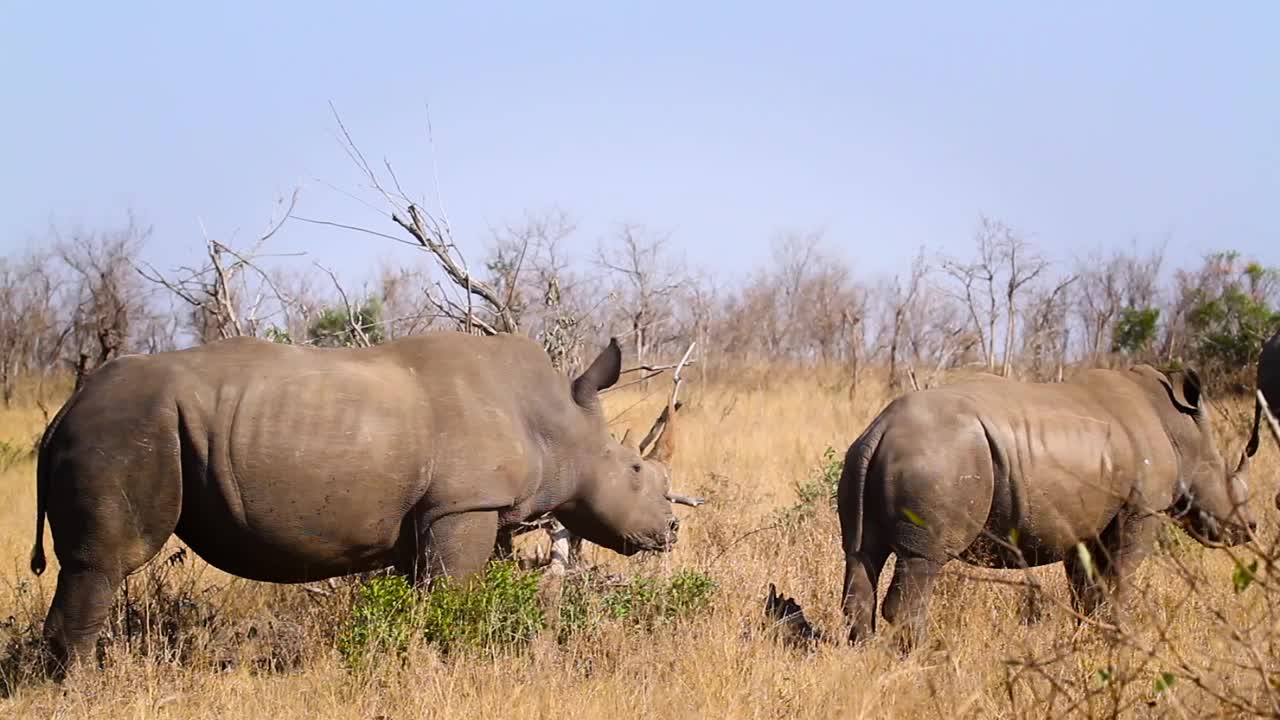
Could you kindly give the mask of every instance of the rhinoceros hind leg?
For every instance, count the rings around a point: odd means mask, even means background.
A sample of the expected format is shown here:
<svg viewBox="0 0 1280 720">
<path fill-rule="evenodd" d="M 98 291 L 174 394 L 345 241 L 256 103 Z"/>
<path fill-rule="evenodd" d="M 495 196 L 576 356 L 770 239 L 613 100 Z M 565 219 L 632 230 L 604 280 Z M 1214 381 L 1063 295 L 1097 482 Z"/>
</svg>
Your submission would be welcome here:
<svg viewBox="0 0 1280 720">
<path fill-rule="evenodd" d="M 53 599 L 43 629 L 50 675 L 60 680 L 77 665 L 92 658 L 98 636 L 123 579 L 150 561 L 172 535 L 179 519 L 180 503 L 175 484 L 160 483 L 154 492 L 93 492 L 100 487 L 136 489 L 136 485 L 125 481 L 113 482 L 108 474 L 93 482 L 84 482 L 51 499 L 48 510 L 54 545 L 60 567 Z"/>
<path fill-rule="evenodd" d="M 60 569 L 54 597 L 44 624 L 43 633 L 48 652 L 47 669 L 50 675 L 60 680 L 68 674 L 74 665 L 90 660 L 93 655 L 97 638 L 106 619 L 113 599 L 122 579 L 115 574 L 91 569 L 65 566 Z"/>
<path fill-rule="evenodd" d="M 937 577 L 944 562 L 924 557 L 899 555 L 892 580 L 884 601 L 883 614 L 885 620 L 894 625 L 900 652 L 905 655 L 927 639 L 928 610 Z"/>
<path fill-rule="evenodd" d="M 846 554 L 842 606 L 845 621 L 849 628 L 848 640 L 851 645 L 869 639 L 875 631 L 875 617 L 877 606 L 877 590 L 880 575 L 888 556 L 888 549 L 864 545 L 863 549 Z"/>
<path fill-rule="evenodd" d="M 402 548 L 402 560 L 396 568 L 407 575 L 415 586 L 424 585 L 434 578 L 442 576 L 465 580 L 483 568 L 492 555 L 498 531 L 498 513 L 491 511 L 454 514 L 442 517 L 421 533 L 415 548 Z"/>
</svg>

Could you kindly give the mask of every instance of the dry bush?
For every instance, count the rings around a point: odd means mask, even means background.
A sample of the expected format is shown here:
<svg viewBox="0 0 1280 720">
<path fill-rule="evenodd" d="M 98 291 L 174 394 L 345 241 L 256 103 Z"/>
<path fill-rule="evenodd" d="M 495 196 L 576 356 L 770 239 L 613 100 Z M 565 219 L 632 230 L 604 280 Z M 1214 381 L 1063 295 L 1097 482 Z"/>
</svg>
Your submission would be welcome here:
<svg viewBox="0 0 1280 720">
<path fill-rule="evenodd" d="M 844 369 L 759 368 L 717 372 L 687 388 L 682 447 L 673 467 L 680 488 L 710 499 L 702 508 L 677 510 L 684 522 L 683 539 L 672 554 L 626 559 L 587 544 L 585 561 L 617 576 L 671 578 L 684 569 L 707 573 L 718 584 L 711 609 L 683 623 L 650 627 L 611 625 L 561 641 L 553 631 L 542 632 L 523 652 L 443 656 L 429 643 L 411 646 L 404 660 L 361 674 L 346 668 L 334 648 L 357 584 L 315 585 L 317 591 L 231 579 L 190 556 L 169 565 L 176 541 L 131 582 L 129 600 L 120 599 L 101 670 L 57 686 L 27 678 L 0 705 L 0 716 L 222 718 L 405 717 L 869 717 L 1024 718 L 1063 717 L 1233 717 L 1280 714 L 1276 706 L 1280 629 L 1271 556 L 1244 548 L 1209 551 L 1172 532 L 1138 575 L 1134 605 L 1120 630 L 1075 623 L 1060 565 L 1019 573 L 949 565 L 936 593 L 931 619 L 932 645 L 902 661 L 881 641 L 856 649 L 831 644 L 797 652 L 778 642 L 763 624 L 763 601 L 770 581 L 802 603 L 810 619 L 829 634 L 841 635 L 837 592 L 843 568 L 835 513 L 828 503 L 812 502 L 798 522 L 779 523 L 780 515 L 801 501 L 797 491 L 823 478 L 825 448 L 844 449 L 890 398 L 884 373 L 869 373 L 854 404 L 837 390 Z M 25 568 L 34 511 L 33 463 L 25 460 L 0 475 L 7 503 L 0 506 L 0 603 L 14 619 L 0 629 L 3 638 L 30 638 L 52 594 L 54 572 L 34 579 Z M 1270 501 L 1276 489 L 1277 451 L 1269 446 L 1255 460 L 1253 490 L 1262 548 L 1272 549 L 1277 530 Z M 631 424 L 643 431 L 663 400 L 665 387 L 655 386 L 648 397 L 638 387 L 607 395 L 606 405 L 618 433 Z M 1238 449 L 1248 408 L 1231 401 L 1215 419 L 1228 457 Z M 1034 626 L 1020 623 L 1027 577 L 1043 586 L 1045 616 Z M 0 415 L 0 430 L 27 433 L 40 414 L 18 408 Z"/>
</svg>

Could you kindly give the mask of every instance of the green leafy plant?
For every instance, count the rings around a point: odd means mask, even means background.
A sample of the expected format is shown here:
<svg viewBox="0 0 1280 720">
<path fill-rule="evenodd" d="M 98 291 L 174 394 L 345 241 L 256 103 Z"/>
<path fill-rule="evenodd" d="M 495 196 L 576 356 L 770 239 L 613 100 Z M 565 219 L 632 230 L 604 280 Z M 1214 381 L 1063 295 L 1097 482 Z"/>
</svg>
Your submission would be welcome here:
<svg viewBox="0 0 1280 720">
<path fill-rule="evenodd" d="M 337 637 L 337 649 L 348 666 L 358 668 L 367 666 L 375 659 L 386 654 L 399 654 L 406 650 L 416 628 L 419 597 L 403 576 L 384 576 L 373 578 L 359 587 L 348 621 Z"/>
<path fill-rule="evenodd" d="M 1238 594 L 1243 592 L 1255 581 L 1259 563 L 1256 559 L 1246 565 L 1240 560 L 1236 561 L 1232 577 L 1234 591 Z"/>
<path fill-rule="evenodd" d="M 592 631 L 613 623 L 640 629 L 651 629 L 660 624 L 677 622 L 706 610 L 717 589 L 716 581 L 704 572 L 686 569 L 676 573 L 668 579 L 641 577 L 622 580 L 593 573 L 584 573 L 568 579 L 559 610 L 559 637 L 562 642 L 579 633 Z"/>
<path fill-rule="evenodd" d="M 1238 372 L 1252 364 L 1263 341 L 1280 328 L 1280 314 L 1270 307 L 1268 287 L 1275 286 L 1278 272 L 1255 263 L 1240 264 L 1239 253 L 1224 252 L 1208 255 L 1197 285 L 1185 291 L 1188 303 L 1187 322 L 1190 358 L 1205 377 L 1229 377 L 1243 381 Z"/>
<path fill-rule="evenodd" d="M 843 472 L 844 457 L 829 445 L 824 451 L 819 465 L 813 469 L 805 480 L 794 484 L 793 488 L 797 496 L 797 503 L 780 511 L 778 521 L 785 526 L 793 526 L 799 521 L 809 519 L 823 506 L 834 508 L 840 479 Z"/>
<path fill-rule="evenodd" d="M 400 576 L 378 576 L 359 586 L 350 614 L 337 639 L 336 648 L 349 668 L 364 669 L 376 666 L 384 658 L 402 656 L 416 637 L 446 653 L 465 651 L 498 652 L 520 650 L 549 625 L 539 593 L 539 572 L 521 571 L 514 561 L 492 562 L 480 575 L 464 583 L 444 579 L 427 592 L 417 592 Z M 566 579 L 558 611 L 557 636 L 563 642 L 580 633 L 593 631 L 615 622 L 631 628 L 647 629 L 694 615 L 708 608 L 717 585 L 710 576 L 695 570 L 681 570 L 667 579 L 640 577 L 623 580 L 588 571 Z"/>
<path fill-rule="evenodd" d="M 1113 332 L 1112 351 L 1132 356 L 1139 355 L 1147 351 L 1156 336 L 1160 313 L 1160 309 L 1152 307 L 1142 308 L 1129 307 L 1122 310 Z"/>
<path fill-rule="evenodd" d="M 375 297 L 354 308 L 350 314 L 344 309 L 331 308 L 323 311 L 308 327 L 308 337 L 312 344 L 322 347 L 353 347 L 358 345 L 356 332 L 353 326 L 358 327 L 371 344 L 379 344 L 385 340 L 384 326 L 381 321 L 383 309 L 381 301 Z"/>
<path fill-rule="evenodd" d="M 1153 686 L 1156 693 L 1159 694 L 1171 689 L 1177 683 L 1177 677 L 1171 673 L 1167 672 L 1161 672 L 1155 679 Z"/>
<path fill-rule="evenodd" d="M 535 637 L 546 624 L 538 594 L 538 573 L 520 571 L 515 561 L 492 562 L 479 577 L 468 583 L 458 583 L 448 580 L 438 583 L 424 598 L 421 609 L 422 638 L 447 652 L 463 647 L 490 651 L 523 646 Z"/>
</svg>

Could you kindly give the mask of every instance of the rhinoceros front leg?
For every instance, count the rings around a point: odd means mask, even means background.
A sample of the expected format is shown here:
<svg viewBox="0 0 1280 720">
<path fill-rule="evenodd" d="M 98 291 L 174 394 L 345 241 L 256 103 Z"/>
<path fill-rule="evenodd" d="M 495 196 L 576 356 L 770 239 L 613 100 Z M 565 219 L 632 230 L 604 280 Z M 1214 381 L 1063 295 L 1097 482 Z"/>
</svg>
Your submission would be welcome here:
<svg viewBox="0 0 1280 720">
<path fill-rule="evenodd" d="M 1107 554 L 1098 542 L 1089 541 L 1080 543 L 1069 550 L 1063 562 L 1069 584 L 1072 607 L 1078 615 L 1091 618 L 1106 599 L 1106 588 L 1103 576 L 1109 563 Z"/>
<path fill-rule="evenodd" d="M 483 568 L 491 556 L 497 539 L 499 521 L 497 511 L 478 511 L 450 515 L 440 518 L 427 527 L 419 529 L 409 536 L 415 539 L 411 546 L 401 548 L 401 561 L 396 568 L 407 576 L 415 586 L 423 586 L 435 577 L 445 576 L 464 581 Z"/>
<path fill-rule="evenodd" d="M 1106 604 L 1115 621 L 1121 619 L 1125 613 L 1133 575 L 1152 550 L 1161 520 L 1157 515 L 1134 516 L 1126 513 L 1115 518 L 1104 531 L 1098 541 L 1083 543 L 1084 553 L 1077 547 L 1070 550 L 1064 563 L 1072 593 L 1073 606 L 1080 615 L 1093 616 Z"/>
</svg>

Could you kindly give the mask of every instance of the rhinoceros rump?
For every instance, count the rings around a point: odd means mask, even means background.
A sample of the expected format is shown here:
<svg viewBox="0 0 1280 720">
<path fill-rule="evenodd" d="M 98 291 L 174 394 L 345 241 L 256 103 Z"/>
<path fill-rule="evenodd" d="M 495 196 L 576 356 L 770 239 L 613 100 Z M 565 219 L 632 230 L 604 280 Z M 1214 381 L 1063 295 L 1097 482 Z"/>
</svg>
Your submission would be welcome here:
<svg viewBox="0 0 1280 720">
<path fill-rule="evenodd" d="M 303 582 L 392 566 L 419 582 L 437 575 L 470 576 L 489 558 L 498 529 L 550 511 L 576 535 L 624 554 L 670 548 L 679 529 L 666 495 L 674 418 L 648 458 L 610 438 L 596 393 L 619 378 L 621 353 L 615 340 L 572 385 L 555 371 L 541 348 L 526 338 L 434 333 L 366 349 L 313 349 L 238 338 L 187 350 L 116 359 L 93 374 L 52 420 L 41 442 L 37 471 L 37 531 L 31 569 L 44 571 L 43 520 L 48 515 L 61 572 L 44 631 L 57 672 L 91 649 L 121 580 L 151 559 L 173 533 L 209 563 L 235 576 L 281 583 Z"/>
<path fill-rule="evenodd" d="M 1109 591 L 1120 593 L 1127 578 L 1149 552 L 1163 512 L 1178 517 L 1196 538 L 1207 545 L 1240 543 L 1253 526 L 1246 509 L 1248 450 L 1232 475 L 1218 452 L 1198 377 L 1192 370 L 1164 374 L 1146 365 L 1126 371 L 1091 370 L 1061 384 L 1035 384 L 989 378 L 912 393 L 892 402 L 849 449 L 837 496 L 846 561 L 843 607 L 854 643 L 874 632 L 877 581 L 890 552 L 897 555 L 896 569 L 881 612 L 894 625 L 904 652 L 923 637 L 929 601 L 939 569 L 953 557 L 979 566 L 1012 568 L 1064 562 L 1077 610 L 1091 614 Z"/>
</svg>

